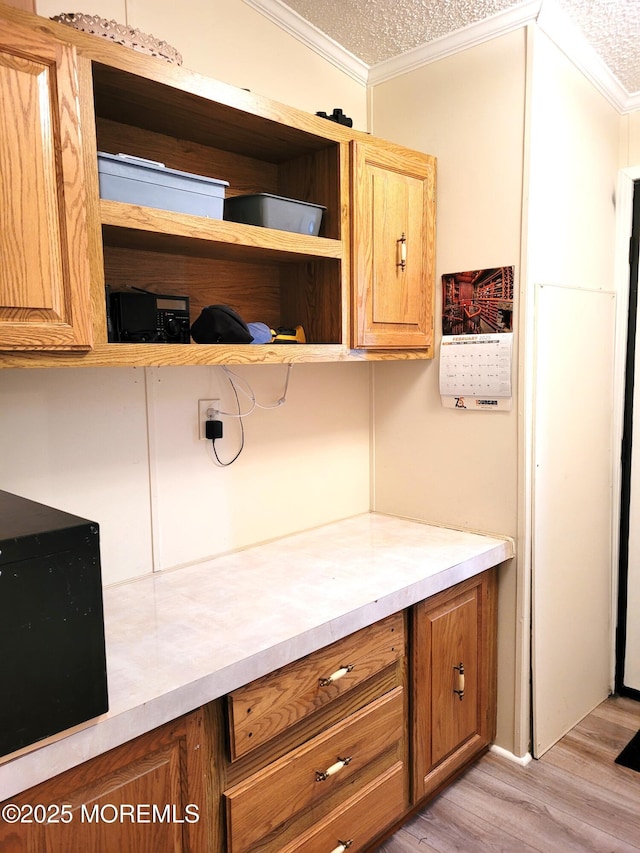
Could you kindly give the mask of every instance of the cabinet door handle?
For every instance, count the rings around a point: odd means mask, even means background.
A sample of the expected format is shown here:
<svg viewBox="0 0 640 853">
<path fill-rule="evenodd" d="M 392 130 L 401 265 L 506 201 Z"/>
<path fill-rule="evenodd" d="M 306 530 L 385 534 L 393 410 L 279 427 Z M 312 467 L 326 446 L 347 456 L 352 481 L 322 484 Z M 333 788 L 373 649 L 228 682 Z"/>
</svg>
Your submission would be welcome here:
<svg viewBox="0 0 640 853">
<path fill-rule="evenodd" d="M 353 839 L 349 839 L 351 840 L 343 841 L 339 840 L 338 846 L 333 849 L 330 853 L 342 853 L 351 847 L 353 843 Z"/>
<path fill-rule="evenodd" d="M 401 268 L 402 272 L 406 269 L 407 257 L 407 242 L 405 233 L 402 233 L 401 239 L 397 240 L 398 254 L 399 259 L 396 265 Z"/>
<path fill-rule="evenodd" d="M 457 671 L 456 681 L 457 683 L 457 690 L 455 686 L 453 691 L 459 698 L 462 701 L 464 697 L 465 681 L 465 673 L 464 666 L 462 662 L 457 666 L 452 667 Z"/>
<path fill-rule="evenodd" d="M 354 669 L 354 665 L 347 665 L 341 667 L 336 671 L 329 676 L 325 678 L 320 678 L 319 683 L 320 687 L 325 687 L 330 685 L 337 681 L 345 675 L 350 672 Z"/>
<path fill-rule="evenodd" d="M 331 776 L 334 775 L 351 762 L 352 757 L 338 758 L 338 761 L 324 771 L 316 771 L 316 782 L 320 782 L 324 781 Z"/>
</svg>

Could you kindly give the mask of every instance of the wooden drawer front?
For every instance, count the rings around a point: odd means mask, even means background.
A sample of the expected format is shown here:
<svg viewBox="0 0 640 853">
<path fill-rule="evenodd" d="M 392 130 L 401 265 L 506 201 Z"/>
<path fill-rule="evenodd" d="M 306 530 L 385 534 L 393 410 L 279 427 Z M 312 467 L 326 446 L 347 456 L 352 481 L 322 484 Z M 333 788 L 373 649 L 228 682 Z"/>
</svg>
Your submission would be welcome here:
<svg viewBox="0 0 640 853">
<path fill-rule="evenodd" d="M 257 842 L 272 833 L 300 812 L 313 807 L 347 782 L 346 798 L 358 784 L 358 775 L 368 763 L 389 752 L 389 765 L 397 761 L 397 746 L 403 735 L 404 727 L 404 690 L 396 688 L 317 737 L 225 792 L 229 850 L 233 853 L 243 853 L 252 849 Z M 332 770 L 326 778 L 322 778 L 328 769 Z"/>
<path fill-rule="evenodd" d="M 346 848 L 351 853 L 365 849 L 369 842 L 402 817 L 406 809 L 404 789 L 404 780 L 405 770 L 402 762 L 397 762 L 385 772 L 318 823 L 316 827 L 300 836 L 293 843 L 281 848 L 278 853 L 332 853 Z"/>
<path fill-rule="evenodd" d="M 404 614 L 398 613 L 362 630 L 231 693 L 228 698 L 231 760 L 239 758 L 342 694 L 353 688 L 402 657 L 405 649 Z M 324 687 L 321 681 L 341 672 L 344 668 L 350 670 Z"/>
</svg>

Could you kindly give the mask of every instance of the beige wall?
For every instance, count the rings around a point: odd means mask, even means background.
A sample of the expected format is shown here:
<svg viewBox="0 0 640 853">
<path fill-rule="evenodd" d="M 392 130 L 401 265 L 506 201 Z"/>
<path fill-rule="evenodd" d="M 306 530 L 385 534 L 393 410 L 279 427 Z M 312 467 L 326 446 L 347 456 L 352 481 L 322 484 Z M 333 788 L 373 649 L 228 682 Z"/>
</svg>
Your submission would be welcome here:
<svg viewBox="0 0 640 853">
<path fill-rule="evenodd" d="M 373 88 L 374 133 L 437 156 L 436 319 L 441 317 L 441 275 L 458 271 L 513 263 L 519 273 L 524 106 L 524 33 L 520 31 L 433 64 Z M 375 484 L 377 506 L 443 523 L 511 534 L 516 534 L 515 465 L 517 413 L 474 413 L 443 409 L 438 392 L 438 357 L 429 363 L 375 365 L 377 468 Z M 410 392 L 406 410 L 398 409 L 405 391 Z M 413 377 L 406 383 L 397 384 L 408 372 Z M 419 458 L 415 459 L 413 442 L 418 442 Z"/>
<path fill-rule="evenodd" d="M 89 0 L 80 11 L 124 23 L 167 41 L 182 54 L 185 68 L 313 113 L 341 107 L 345 114 L 353 118 L 355 127 L 366 130 L 366 91 L 364 87 L 279 28 L 241 0 L 183 0 L 178 4 L 170 0 Z M 69 10 L 57 0 L 37 0 L 38 15 L 51 16 Z"/>
<path fill-rule="evenodd" d="M 438 322 L 441 315 L 441 274 L 500 265 L 515 265 L 517 284 L 519 271 L 524 134 L 525 33 L 521 30 L 402 76 L 373 88 L 374 133 L 428 152 L 438 157 L 436 274 Z M 375 366 L 375 507 L 379 510 L 445 524 L 516 536 L 517 527 L 517 406 L 510 412 L 470 412 L 442 408 L 438 387 L 438 357 L 431 363 L 386 363 Z M 514 699 L 516 628 L 516 567 L 514 562 L 503 569 L 500 581 L 499 636 L 499 701 L 498 744 L 514 751 Z M 514 395 L 517 391 L 517 364 L 513 365 Z"/>
<path fill-rule="evenodd" d="M 239 459 L 228 468 L 217 467 L 208 443 L 197 440 L 197 399 L 221 398 L 223 411 L 235 411 L 235 398 L 221 368 L 125 368 L 0 371 L 0 487 L 98 522 L 101 528 L 101 551 L 104 581 L 108 584 L 149 573 L 153 569 L 168 569 L 369 510 L 369 386 L 367 365 L 298 365 L 292 370 L 286 404 L 272 411 L 258 410 L 245 420 L 245 447 Z M 236 372 L 250 383 L 259 403 L 271 406 L 283 393 L 286 366 L 239 367 Z M 231 459 L 240 444 L 236 421 L 225 419 L 225 439 L 218 443 L 221 460 Z M 250 402 L 241 397 L 245 411 Z"/>
</svg>

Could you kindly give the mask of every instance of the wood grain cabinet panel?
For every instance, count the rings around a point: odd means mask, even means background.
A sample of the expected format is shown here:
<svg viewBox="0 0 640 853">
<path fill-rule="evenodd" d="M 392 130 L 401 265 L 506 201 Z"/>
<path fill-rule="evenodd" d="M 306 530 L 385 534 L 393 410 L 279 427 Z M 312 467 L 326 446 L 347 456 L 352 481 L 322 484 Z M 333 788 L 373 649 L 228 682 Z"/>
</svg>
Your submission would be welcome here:
<svg viewBox="0 0 640 853">
<path fill-rule="evenodd" d="M 387 768 L 397 761 L 397 746 L 403 738 L 405 711 L 403 688 L 396 688 L 267 767 L 253 775 L 225 793 L 227 808 L 228 846 L 230 853 L 247 853 L 253 849 L 276 850 L 279 846 L 277 835 L 280 827 L 301 813 L 318 806 L 338 789 L 344 791 L 345 800 L 363 785 L 365 767 L 381 756 L 387 755 Z M 273 839 L 262 845 L 261 840 L 271 835 Z"/>
<path fill-rule="evenodd" d="M 433 793 L 488 747 L 495 735 L 496 677 L 496 572 L 488 571 L 439 594 L 414 607 L 412 633 L 412 682 L 413 708 L 412 731 L 414 802 Z"/>
<path fill-rule="evenodd" d="M 76 49 L 24 27 L 0 19 L 0 177 L 0 350 L 88 350 L 92 343 L 88 246 L 83 164 L 81 155 L 80 114 Z"/>
<path fill-rule="evenodd" d="M 369 849 L 369 842 L 398 818 L 406 808 L 404 793 L 405 766 L 398 762 L 334 810 L 310 830 L 301 835 L 292 843 L 281 848 L 280 853 L 331 853 L 337 851 L 347 850 L 351 853 Z"/>
<path fill-rule="evenodd" d="M 32 821 L 12 824 L 0 821 L 0 849 L 5 853 L 116 853 L 200 853 L 211 849 L 210 835 L 213 831 L 205 797 L 204 771 L 201 754 L 203 712 L 196 711 L 130 742 L 11 799 Z"/>
<path fill-rule="evenodd" d="M 433 157 L 377 143 L 352 142 L 352 212 L 353 244 L 352 273 L 354 304 L 354 346 L 377 348 L 433 348 L 433 327 L 435 240 L 435 161 Z"/>
<path fill-rule="evenodd" d="M 404 656 L 405 650 L 404 617 L 402 613 L 398 613 L 251 683 L 228 696 L 230 727 L 231 757 L 236 759 L 261 745 L 348 691 L 353 689 Z"/>
</svg>

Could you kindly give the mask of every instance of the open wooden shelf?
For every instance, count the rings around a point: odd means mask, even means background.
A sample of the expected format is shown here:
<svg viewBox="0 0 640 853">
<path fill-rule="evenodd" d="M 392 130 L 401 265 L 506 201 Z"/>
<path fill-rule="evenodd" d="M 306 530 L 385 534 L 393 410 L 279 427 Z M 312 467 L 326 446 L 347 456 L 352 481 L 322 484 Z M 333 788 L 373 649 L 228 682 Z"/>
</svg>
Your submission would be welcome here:
<svg viewBox="0 0 640 853">
<path fill-rule="evenodd" d="M 4 51 L 18 58 L 3 85 L 3 96 L 22 104 L 25 91 L 31 95 L 29 111 L 15 111 L 21 121 L 3 157 L 8 175 L 21 166 L 38 174 L 49 195 L 33 192 L 26 202 L 18 179 L 12 183 L 10 218 L 26 259 L 7 268 L 15 295 L 0 311 L 0 367 L 188 365 L 433 358 L 433 215 L 435 176 L 433 158 L 240 89 L 19 10 L 3 7 L 1 16 L 6 31 Z M 225 181 L 225 198 L 265 192 L 323 207 L 320 237 L 288 232 L 101 199 L 98 154 L 127 154 L 163 163 L 168 168 Z M 209 304 L 228 304 L 248 323 L 261 322 L 273 329 L 302 326 L 308 343 L 300 345 L 123 344 L 109 342 L 105 294 L 132 289 L 188 298 L 191 324 Z M 418 234 L 408 250 L 420 294 L 410 294 L 395 265 L 369 263 L 374 248 L 391 238 L 391 257 L 399 242 L 394 232 Z M 355 151 L 366 148 L 381 178 L 384 198 L 374 234 L 372 201 L 355 191 L 368 178 L 356 162 Z M 50 70 L 47 95 L 47 145 L 41 146 L 40 81 L 23 59 L 28 56 Z M 425 222 L 388 228 L 390 209 L 404 210 L 409 184 Z M 366 340 L 356 333 L 373 302 L 391 332 Z M 402 174 L 388 190 L 400 162 Z M 413 336 L 416 323 L 424 333 Z"/>
<path fill-rule="evenodd" d="M 164 252 L 226 260 L 249 261 L 299 262 L 305 258 L 342 259 L 344 246 L 340 240 L 318 237 L 172 212 L 102 199 L 100 204 L 104 244 L 115 247 Z"/>
</svg>

